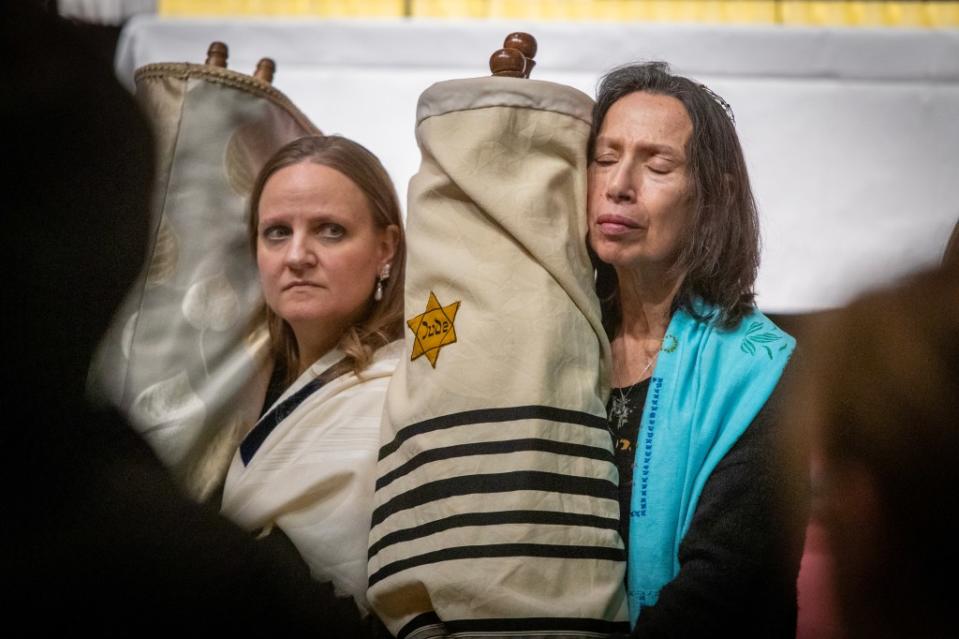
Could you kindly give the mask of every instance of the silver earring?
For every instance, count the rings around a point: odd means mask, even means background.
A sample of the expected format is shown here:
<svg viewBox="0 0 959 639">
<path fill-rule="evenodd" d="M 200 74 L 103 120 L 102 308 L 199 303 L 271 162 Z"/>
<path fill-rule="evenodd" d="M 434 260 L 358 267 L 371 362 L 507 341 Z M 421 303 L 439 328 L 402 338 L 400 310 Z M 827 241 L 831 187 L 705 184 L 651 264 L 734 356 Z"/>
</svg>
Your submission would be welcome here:
<svg viewBox="0 0 959 639">
<path fill-rule="evenodd" d="M 383 283 L 389 278 L 391 269 L 391 263 L 386 263 L 381 270 L 380 275 L 379 275 L 374 293 L 374 301 L 380 301 L 383 296 Z"/>
</svg>

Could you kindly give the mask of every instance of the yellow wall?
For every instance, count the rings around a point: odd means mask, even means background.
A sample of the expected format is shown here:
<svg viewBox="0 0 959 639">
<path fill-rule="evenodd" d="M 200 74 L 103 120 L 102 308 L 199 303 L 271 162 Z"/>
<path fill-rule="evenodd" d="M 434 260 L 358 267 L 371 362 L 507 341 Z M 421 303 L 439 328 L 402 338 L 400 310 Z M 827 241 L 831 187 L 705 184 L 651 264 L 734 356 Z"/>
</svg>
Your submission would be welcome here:
<svg viewBox="0 0 959 639">
<path fill-rule="evenodd" d="M 227 16 L 234 15 L 350 17 L 506 18 L 513 19 L 571 20 L 785 24 L 793 25 L 919 27 L 959 27 L 959 0 L 594 0 L 158 0 L 159 14 L 166 16 Z"/>
</svg>

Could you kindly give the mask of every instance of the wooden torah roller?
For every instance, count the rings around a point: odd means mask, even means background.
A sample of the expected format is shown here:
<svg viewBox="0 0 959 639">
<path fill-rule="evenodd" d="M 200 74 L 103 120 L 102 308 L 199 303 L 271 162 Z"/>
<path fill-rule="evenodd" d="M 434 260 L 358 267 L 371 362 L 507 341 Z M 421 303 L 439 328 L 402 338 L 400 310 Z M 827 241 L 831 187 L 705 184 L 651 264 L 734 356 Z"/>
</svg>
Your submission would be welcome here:
<svg viewBox="0 0 959 639">
<path fill-rule="evenodd" d="M 229 54 L 229 49 L 225 43 L 218 41 L 213 41 L 208 48 L 205 64 L 209 66 L 213 66 L 221 68 L 227 68 L 227 62 Z M 274 60 L 270 58 L 265 57 L 260 59 L 253 74 L 254 77 L 268 84 L 271 84 L 276 70 L 276 64 Z"/>
<path fill-rule="evenodd" d="M 535 38 L 530 34 L 522 32 L 515 32 L 510 34 L 505 38 L 503 48 L 499 49 L 492 54 L 489 61 L 491 73 L 495 76 L 499 76 L 523 78 L 528 78 L 535 64 L 534 58 L 537 51 L 537 43 Z"/>
</svg>

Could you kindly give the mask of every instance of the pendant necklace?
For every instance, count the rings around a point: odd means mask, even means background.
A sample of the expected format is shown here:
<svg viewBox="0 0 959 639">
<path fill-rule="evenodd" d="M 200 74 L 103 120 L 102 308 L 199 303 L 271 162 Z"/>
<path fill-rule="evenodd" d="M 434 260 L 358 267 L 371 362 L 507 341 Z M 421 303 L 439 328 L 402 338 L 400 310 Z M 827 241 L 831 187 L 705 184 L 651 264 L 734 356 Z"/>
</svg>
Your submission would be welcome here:
<svg viewBox="0 0 959 639">
<path fill-rule="evenodd" d="M 608 422 L 615 422 L 615 427 L 616 431 L 621 431 L 624 425 L 633 411 L 630 409 L 628 399 L 635 389 L 641 382 L 638 382 L 629 387 L 628 391 L 624 393 L 622 389 L 616 389 L 619 396 L 614 398 L 610 409 Z M 650 358 L 640 374 L 640 378 L 649 370 L 658 357 L 658 352 L 654 357 Z"/>
</svg>

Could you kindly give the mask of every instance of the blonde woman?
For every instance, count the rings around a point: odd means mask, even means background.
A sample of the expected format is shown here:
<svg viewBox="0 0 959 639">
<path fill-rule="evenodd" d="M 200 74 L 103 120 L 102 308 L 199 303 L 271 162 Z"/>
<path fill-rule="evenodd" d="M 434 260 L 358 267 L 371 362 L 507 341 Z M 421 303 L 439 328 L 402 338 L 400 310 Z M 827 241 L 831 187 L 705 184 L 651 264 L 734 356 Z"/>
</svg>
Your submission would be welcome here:
<svg viewBox="0 0 959 639">
<path fill-rule="evenodd" d="M 264 166 L 252 191 L 249 233 L 258 268 L 276 365 L 286 373 L 287 387 L 246 436 L 230 465 L 223 496 L 222 512 L 247 529 L 265 534 L 278 528 L 293 543 L 316 579 L 333 582 L 338 592 L 352 596 L 361 608 L 366 608 L 366 554 L 381 411 L 387 386 L 400 354 L 405 246 L 396 191 L 379 161 L 367 149 L 342 137 L 304 137 L 283 147 Z"/>
</svg>

